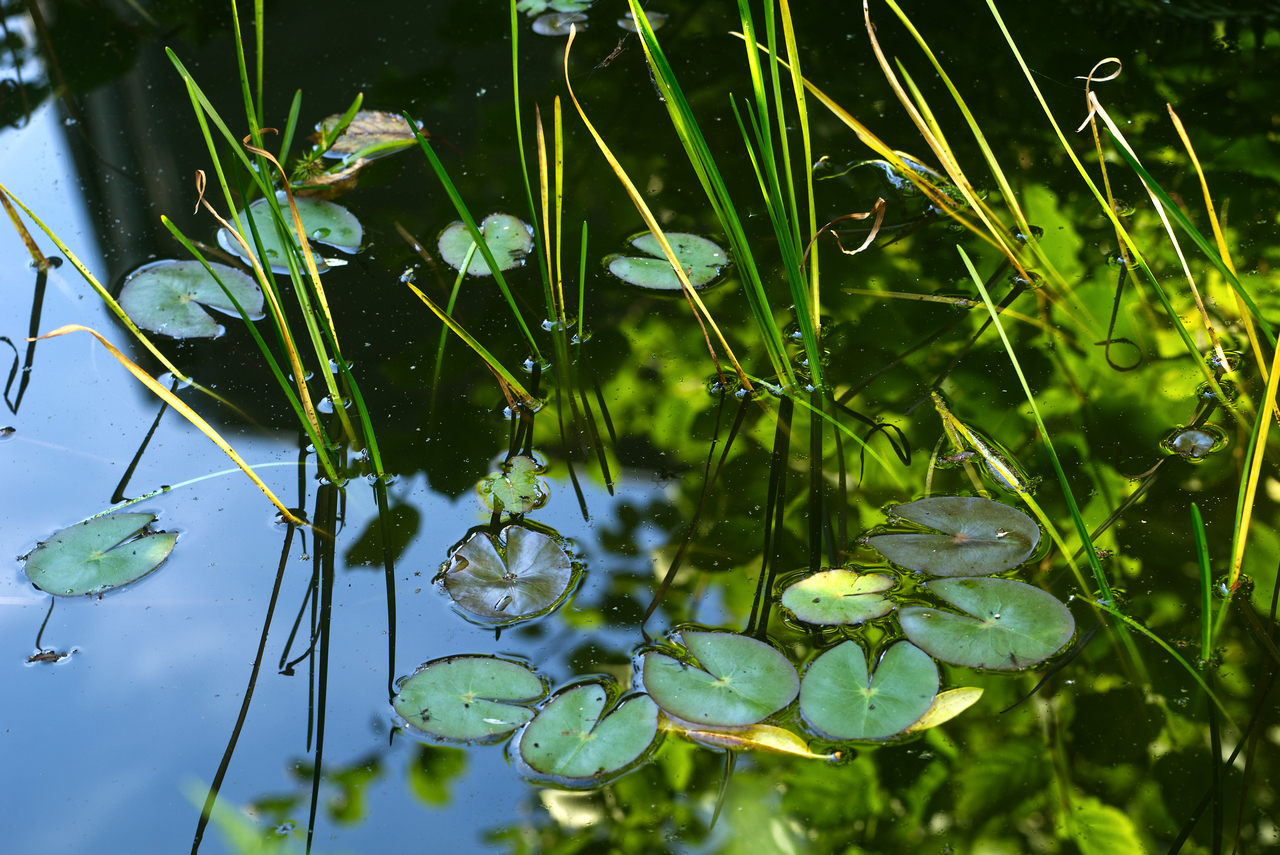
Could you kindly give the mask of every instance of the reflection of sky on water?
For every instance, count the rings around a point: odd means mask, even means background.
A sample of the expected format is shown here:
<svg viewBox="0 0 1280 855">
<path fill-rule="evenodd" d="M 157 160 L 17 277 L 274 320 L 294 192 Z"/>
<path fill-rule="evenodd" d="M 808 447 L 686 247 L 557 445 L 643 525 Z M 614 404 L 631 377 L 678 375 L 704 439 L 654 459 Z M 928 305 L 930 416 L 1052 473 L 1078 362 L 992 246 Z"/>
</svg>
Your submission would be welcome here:
<svg viewBox="0 0 1280 855">
<path fill-rule="evenodd" d="M 0 715 L 7 818 L 0 823 L 6 851 L 20 853 L 174 852 L 188 847 L 198 812 L 181 790 L 190 781 L 211 781 L 239 711 L 273 582 L 283 535 L 264 496 L 236 472 L 159 496 L 135 506 L 182 533 L 169 564 L 131 588 L 99 599 L 58 601 L 45 632 L 43 645 L 78 652 L 56 665 L 25 664 L 49 600 L 29 586 L 15 561 L 0 579 Z M 407 765 L 417 754 L 417 742 L 401 738 L 389 749 L 385 588 L 381 569 L 344 569 L 340 562 L 335 586 L 325 763 L 327 770 L 381 755 L 384 775 L 366 785 L 367 817 L 345 827 L 325 818 L 323 790 L 315 851 L 372 851 L 394 841 L 428 843 L 432 852 L 471 852 L 483 847 L 482 834 L 526 819 L 532 802 L 498 746 L 467 750 L 466 772 L 448 784 L 451 802 L 439 808 L 418 801 L 408 784 Z M 18 432 L 0 448 L 7 459 L 0 552 L 21 555 L 58 529 L 102 509 L 154 417 L 158 404 L 89 336 L 78 334 L 39 344 L 30 387 L 18 414 L 4 417 Z M 505 653 L 525 656 L 556 683 L 572 675 L 566 657 L 588 637 L 552 617 L 540 633 L 508 631 L 495 643 L 492 631 L 465 623 L 429 583 L 451 544 L 486 517 L 473 494 L 454 502 L 431 491 L 420 473 L 391 487 L 392 504 L 409 503 L 422 515 L 423 530 L 398 561 L 398 676 L 433 658 L 456 653 Z M 305 761 L 308 690 L 305 661 L 293 677 L 279 676 L 275 668 L 313 567 L 296 537 L 253 703 L 222 792 L 222 804 L 241 805 L 268 797 L 303 795 L 288 816 L 306 829 L 307 790 L 288 774 L 294 761 Z M 99 255 L 54 110 L 46 105 L 25 130 L 0 134 L 0 178 L 95 270 Z M 588 480 L 583 484 L 594 520 L 584 523 L 562 470 L 551 479 L 552 500 L 535 517 L 573 539 L 590 564 L 577 602 L 599 604 L 611 572 L 646 573 L 649 549 L 665 539 L 664 531 L 638 532 L 635 556 L 613 556 L 597 541 L 601 531 L 618 528 L 610 508 L 664 501 L 660 488 L 643 473 L 622 482 L 615 499 Z M 229 460 L 194 429 L 172 413 L 165 415 L 126 493 L 132 495 L 228 468 Z M 131 342 L 68 263 L 51 274 L 41 324 L 43 332 L 69 322 L 94 326 L 127 351 Z M 0 330 L 20 345 L 28 324 L 33 273 L 14 231 L 0 228 L 0 269 L 7 292 Z M 251 464 L 296 460 L 293 434 L 233 430 L 228 438 Z M 371 490 L 357 482 L 349 489 L 343 551 L 376 517 Z M 263 479 L 288 502 L 295 501 L 296 471 L 284 465 L 262 470 Z M 589 634 L 597 644 L 626 650 L 639 639 L 633 632 L 603 627 Z M 225 851 L 216 833 L 209 832 L 202 852 Z M 33 229 L 37 242 L 52 256 L 51 241 Z M 305 650 L 305 627 L 291 655 Z"/>
</svg>

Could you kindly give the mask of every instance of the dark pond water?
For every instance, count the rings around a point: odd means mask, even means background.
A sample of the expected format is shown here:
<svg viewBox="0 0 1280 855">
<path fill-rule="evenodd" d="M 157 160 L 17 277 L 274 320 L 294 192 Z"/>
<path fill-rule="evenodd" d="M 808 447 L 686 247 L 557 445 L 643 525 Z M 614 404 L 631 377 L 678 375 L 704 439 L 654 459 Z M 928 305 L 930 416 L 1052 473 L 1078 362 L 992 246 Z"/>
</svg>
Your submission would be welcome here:
<svg viewBox="0 0 1280 855">
<path fill-rule="evenodd" d="M 576 357 L 577 400 L 545 370 L 532 442 L 549 498 L 528 518 L 561 534 L 585 572 L 569 600 L 548 617 L 501 631 L 466 621 L 433 580 L 459 540 L 492 517 L 475 489 L 507 453 L 512 429 L 494 376 L 454 337 L 437 369 L 441 324 L 403 284 L 410 279 L 442 305 L 449 297 L 397 227 L 435 251 L 437 234 L 458 216 L 426 160 L 416 148 L 373 163 L 341 201 L 364 225 L 363 249 L 323 276 L 334 317 L 394 480 L 387 489 L 396 610 L 390 621 L 376 496 L 356 461 L 340 507 L 325 672 L 307 658 L 285 675 L 278 663 L 306 653 L 317 542 L 305 529 L 292 536 L 259 677 L 218 797 L 237 822 L 206 831 L 200 852 L 302 851 L 311 810 L 318 688 L 325 685 L 323 762 L 311 851 L 546 852 L 1166 852 L 1197 815 L 1185 852 L 1276 850 L 1276 666 L 1264 640 L 1280 556 L 1276 432 L 1264 450 L 1240 587 L 1214 637 L 1211 664 L 1198 669 L 1221 709 L 1164 647 L 1113 619 L 1034 698 L 1002 714 L 1044 675 L 941 666 L 942 688 L 982 687 L 982 700 L 953 721 L 898 744 L 838 744 L 816 736 L 794 704 L 770 720 L 843 757 L 842 763 L 742 752 L 713 827 L 726 755 L 668 735 L 649 762 L 607 787 L 577 793 L 525 783 L 503 746 L 455 746 L 405 734 L 388 701 L 388 683 L 439 657 L 485 653 L 522 659 L 555 688 L 589 674 L 631 683 L 644 611 L 694 520 L 684 567 L 646 628 L 653 637 L 684 623 L 742 631 L 751 619 L 775 483 L 786 487 L 769 556 L 787 582 L 823 565 L 894 573 L 898 605 L 938 601 L 858 538 L 886 521 L 886 505 L 977 490 L 1019 507 L 1017 494 L 930 459 L 952 454 L 927 392 L 986 319 L 984 310 L 886 295 L 976 295 L 955 248 L 959 242 L 985 277 L 1001 268 L 991 244 L 949 226 L 875 166 L 845 169 L 874 155 L 826 108 L 809 100 L 818 224 L 890 199 L 885 228 L 869 251 L 849 258 L 820 243 L 826 380 L 845 406 L 896 425 L 914 452 L 904 465 L 879 433 L 860 483 L 858 446 L 827 429 L 817 466 L 800 406 L 788 452 L 771 465 L 781 402 L 767 395 L 747 408 L 721 475 L 699 509 L 708 452 L 725 448 L 739 405 L 707 392 L 716 370 L 685 301 L 622 284 L 601 263 L 645 227 L 566 97 L 562 40 L 537 35 L 520 15 L 520 106 L 532 178 L 534 104 L 548 124 L 556 95 L 565 110 L 565 294 L 592 334 Z M 42 334 L 68 323 L 96 328 L 156 377 L 164 372 L 67 262 L 39 283 L 18 233 L 0 229 L 1 329 L 20 360 L 6 395 L 2 551 L 13 558 L 124 496 L 184 485 L 134 505 L 180 538 L 161 570 L 105 597 L 58 598 L 35 646 L 50 603 L 15 559 L 0 580 L 2 850 L 15 853 L 185 852 L 240 715 L 287 536 L 268 500 L 186 421 L 165 412 L 125 486 L 119 486 L 160 405 L 85 333 L 40 342 L 24 374 L 33 302 Z M 1056 139 L 988 10 L 976 4 L 904 3 L 972 110 L 1058 274 L 1013 302 L 1005 321 L 1087 527 L 1126 510 L 1097 540 L 1118 609 L 1196 666 L 1201 655 L 1201 586 L 1191 503 L 1204 515 L 1211 579 L 1229 576 L 1250 432 L 1267 389 L 1227 282 L 1179 232 L 1222 348 L 1243 351 L 1235 410 L 1209 414 L 1228 442 L 1197 465 L 1160 451 L 1160 441 L 1198 415 L 1199 358 L 1213 348 L 1159 217 L 1136 176 L 1109 147 L 1109 176 L 1137 241 L 1190 333 L 1192 357 L 1147 280 L 1128 281 L 1112 332 L 1111 367 L 1103 353 L 1116 285 L 1117 236 Z M 0 178 L 108 288 L 145 262 L 185 256 L 159 219 L 212 246 L 216 224 L 196 207 L 195 171 L 212 166 L 169 46 L 238 135 L 247 134 L 226 4 L 172 2 L 105 5 L 56 0 L 38 15 L 7 5 Z M 1176 107 L 1203 162 L 1239 277 L 1268 324 L 1278 320 L 1280 12 L 1264 4 L 1005 4 L 1001 10 L 1053 112 L 1097 181 L 1081 77 L 1101 58 L 1120 57 L 1125 74 L 1096 88 L 1146 167 L 1212 241 L 1198 180 L 1164 107 Z M 529 216 L 514 133 L 509 8 L 504 2 L 350 5 L 266 3 L 265 124 L 283 126 L 298 89 L 304 130 L 363 96 L 365 109 L 408 111 L 422 122 L 472 213 Z M 569 60 L 575 93 L 665 229 L 725 239 L 632 35 L 615 25 L 626 4 L 598 0 Z M 793 321 L 779 248 L 731 107 L 752 92 L 733 3 L 668 3 L 659 37 L 725 176 L 781 328 Z M 155 339 L 172 361 L 239 410 L 181 391 L 287 503 L 317 514 L 318 469 L 288 405 L 244 327 L 232 318 L 215 341 Z M 792 10 L 806 77 L 894 148 L 939 166 L 875 62 L 858 4 L 799 4 Z M 1065 496 L 1002 343 L 989 329 L 939 386 L 958 419 L 996 438 L 1041 484 L 1035 498 L 1073 551 L 1079 544 Z M 961 163 L 1005 223 L 1013 223 L 958 108 L 893 12 L 875 3 L 879 40 L 923 90 Z M 453 315 L 517 375 L 529 351 L 491 278 L 465 280 Z M 736 267 L 701 295 L 745 370 L 769 378 L 768 358 Z M 817 628 L 772 612 L 771 639 L 799 666 L 846 636 L 877 652 L 901 636 L 894 616 L 847 630 Z M 1096 621 L 1087 565 L 1079 583 L 1048 541 L 1014 577 L 1068 602 L 1080 635 Z M 555 353 L 535 263 L 506 274 L 541 349 Z M 572 418 L 591 407 L 609 475 Z M 578 307 L 579 231 L 589 224 L 584 303 Z M 803 205 L 803 154 L 793 112 L 789 140 Z M 44 255 L 66 256 L 27 221 Z M 809 500 L 813 470 L 823 498 L 821 515 Z M 1009 291 L 1006 271 L 991 283 L 997 301 Z"/>
</svg>

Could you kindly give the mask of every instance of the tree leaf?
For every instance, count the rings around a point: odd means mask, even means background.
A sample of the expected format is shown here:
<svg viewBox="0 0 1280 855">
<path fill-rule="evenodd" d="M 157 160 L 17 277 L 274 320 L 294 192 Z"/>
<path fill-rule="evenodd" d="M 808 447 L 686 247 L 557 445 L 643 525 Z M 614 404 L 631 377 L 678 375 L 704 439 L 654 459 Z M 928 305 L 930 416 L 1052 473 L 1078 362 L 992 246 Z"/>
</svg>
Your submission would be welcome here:
<svg viewBox="0 0 1280 855">
<path fill-rule="evenodd" d="M 732 633 L 684 631 L 679 635 L 695 664 L 688 664 L 666 654 L 651 650 L 643 655 L 643 685 L 657 704 L 667 713 L 688 722 L 716 726 L 743 726 L 755 724 L 791 703 L 799 692 L 799 679 L 794 667 L 782 654 L 769 645 L 746 636 Z"/>
<path fill-rule="evenodd" d="M 1132 821 L 1125 812 L 1115 807 L 1104 804 L 1095 797 L 1086 797 L 1075 801 L 1072 805 L 1072 815 L 1075 822 L 1075 837 L 1082 855 L 1144 855 L 1145 852 Z"/>
<path fill-rule="evenodd" d="M 937 694 L 939 679 L 936 665 L 926 653 L 908 642 L 899 642 L 891 646 L 881 658 L 874 674 L 869 676 L 865 653 L 857 642 L 848 640 L 826 651 L 808 667 L 801 685 L 799 710 L 815 729 L 836 740 L 872 740 L 886 738 L 903 732 L 926 713 Z"/>
<path fill-rule="evenodd" d="M 625 770 L 647 751 L 657 736 L 658 708 L 646 694 L 634 695 L 620 703 L 613 711 L 604 716 L 609 692 L 602 683 L 589 683 L 571 687 L 554 695 L 521 734 L 517 745 L 520 756 L 533 771 L 560 779 L 576 779 L 558 782 L 578 786 L 600 786 L 606 777 Z"/>
<path fill-rule="evenodd" d="M 506 546 L 501 554 L 490 535 L 483 532 L 475 534 L 453 553 L 443 578 L 446 590 L 460 608 L 480 617 L 505 622 L 530 618 L 548 612 L 567 594 L 574 575 L 571 561 L 561 546 L 548 536 L 519 526 L 508 526 L 501 532 Z"/>
<path fill-rule="evenodd" d="M 295 201 L 304 230 L 311 241 L 329 245 L 349 253 L 357 251 L 363 239 L 363 230 L 359 221 L 345 208 L 332 202 L 314 198 L 296 197 Z M 269 262 L 262 265 L 278 273 L 288 273 L 289 269 L 267 199 L 257 199 L 248 209 L 256 226 Z M 227 229 L 223 228 L 218 231 L 218 241 L 222 248 L 248 261 L 249 257 Z M 295 243 L 299 244 L 283 192 L 277 196 Z M 245 238 L 250 247 L 254 246 L 245 211 L 240 211 L 239 215 L 246 232 Z M 324 273 L 330 268 L 317 256 L 316 261 L 318 271 Z"/>
<path fill-rule="evenodd" d="M 782 605 L 791 611 L 799 620 L 816 625 L 850 625 L 881 617 L 891 612 L 895 606 L 883 596 L 883 592 L 893 588 L 896 582 L 888 576 L 876 574 L 859 574 L 844 568 L 819 572 L 788 587 L 781 596 Z"/>
<path fill-rule="evenodd" d="M 178 339 L 203 337 L 210 338 L 220 335 L 224 330 L 209 313 L 200 308 L 200 303 L 238 318 L 234 304 L 200 262 L 192 261 L 164 260 L 147 265 L 131 274 L 120 292 L 119 303 L 127 315 L 141 328 Z M 249 275 L 228 266 L 214 263 L 212 267 L 222 281 L 232 292 L 250 317 L 256 321 L 263 316 L 264 297 L 257 283 Z"/>
<path fill-rule="evenodd" d="M 490 741 L 504 736 L 533 718 L 534 712 L 526 706 L 546 696 L 547 687 L 534 673 L 519 663 L 487 656 L 467 655 L 434 660 L 424 664 L 400 685 L 392 707 L 411 729 L 443 738 L 461 741 Z"/>
<path fill-rule="evenodd" d="M 505 511 L 512 514 L 526 514 L 545 503 L 547 496 L 538 479 L 538 464 L 531 458 L 524 456 L 515 456 L 508 462 L 503 463 L 500 471 L 489 476 L 480 483 L 479 488 L 482 498 L 495 511 Z"/>
<path fill-rule="evenodd" d="M 527 226 L 517 218 L 509 214 L 494 213 L 486 217 L 479 225 L 480 231 L 502 272 L 521 265 L 533 247 L 532 236 Z M 455 222 L 444 229 L 438 239 L 438 249 L 443 259 L 456 270 L 460 269 L 473 242 L 471 234 L 463 222 Z M 466 273 L 471 276 L 486 276 L 492 274 L 481 253 L 476 251 Z"/>
<path fill-rule="evenodd" d="M 682 286 L 671 265 L 666 258 L 657 240 L 651 232 L 644 232 L 632 237 L 629 241 L 636 249 L 656 257 L 646 258 L 613 255 L 605 259 L 609 270 L 615 276 L 633 285 L 654 290 L 680 290 Z M 692 286 L 701 287 L 717 278 L 730 261 L 728 253 L 712 241 L 694 234 L 669 232 L 665 235 Z"/>
<path fill-rule="evenodd" d="M 1042 662 L 1062 648 L 1071 638 L 1076 628 L 1070 610 L 1053 596 L 1033 586 L 1013 580 L 981 578 L 934 579 L 926 587 L 939 597 L 965 611 L 964 615 L 921 606 L 902 607 L 899 611 L 899 622 L 907 638 L 940 661 L 968 667 L 996 670 L 1022 669 Z"/>
<path fill-rule="evenodd" d="M 981 497 L 933 497 L 895 507 L 893 513 L 905 520 L 943 532 L 938 534 L 908 532 L 880 534 L 867 538 L 867 542 L 895 564 L 930 575 L 947 577 L 992 575 L 1015 567 L 1030 556 L 1039 541 L 1039 528 L 1031 518 L 1015 508 Z"/>
<path fill-rule="evenodd" d="M 131 583 L 156 570 L 168 557 L 175 545 L 178 534 L 171 532 L 146 532 L 146 527 L 156 519 L 154 515 L 142 513 L 116 513 L 88 520 L 60 531 L 43 543 L 27 557 L 25 568 L 26 576 L 40 589 L 57 596 L 73 596 L 98 593 Z"/>
</svg>

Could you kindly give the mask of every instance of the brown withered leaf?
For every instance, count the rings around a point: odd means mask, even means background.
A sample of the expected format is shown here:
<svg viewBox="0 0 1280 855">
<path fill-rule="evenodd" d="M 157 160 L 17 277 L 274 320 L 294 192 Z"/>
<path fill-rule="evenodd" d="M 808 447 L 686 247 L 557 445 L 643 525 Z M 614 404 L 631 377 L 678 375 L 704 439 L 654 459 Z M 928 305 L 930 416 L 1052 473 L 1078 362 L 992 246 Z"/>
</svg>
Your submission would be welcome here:
<svg viewBox="0 0 1280 855">
<path fill-rule="evenodd" d="M 381 111 L 359 111 L 325 156 L 332 158 L 345 158 L 354 154 L 367 161 L 411 146 L 414 142 L 413 132 L 405 118 L 399 114 Z M 319 141 L 319 133 L 328 133 L 342 120 L 342 114 L 335 114 L 321 121 L 320 132 L 313 138 Z"/>
</svg>

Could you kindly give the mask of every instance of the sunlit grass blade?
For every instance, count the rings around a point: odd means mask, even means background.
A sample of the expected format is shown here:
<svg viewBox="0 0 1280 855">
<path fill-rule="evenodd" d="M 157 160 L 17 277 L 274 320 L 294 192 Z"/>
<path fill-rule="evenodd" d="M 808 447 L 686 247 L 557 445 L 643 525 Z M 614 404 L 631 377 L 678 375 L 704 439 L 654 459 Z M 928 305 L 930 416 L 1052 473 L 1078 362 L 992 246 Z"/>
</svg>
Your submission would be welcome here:
<svg viewBox="0 0 1280 855">
<path fill-rule="evenodd" d="M 1036 424 L 1060 485 L 1064 497 L 1070 511 L 1073 523 L 1100 592 L 1108 601 L 1114 597 L 1099 561 L 1090 536 L 1072 492 L 1071 487 L 1057 455 L 1017 356 L 1000 320 L 1000 316 L 981 278 L 963 248 L 957 245 L 957 249 L 986 306 L 1030 405 Z M 1071 554 L 1064 549 L 1064 556 L 1071 561 Z"/>
<path fill-rule="evenodd" d="M 517 149 L 521 166 L 521 176 L 526 196 L 527 208 L 534 231 L 534 245 L 538 260 L 537 268 L 543 281 L 544 299 L 548 318 L 555 318 L 553 288 L 550 278 L 546 275 L 548 260 L 546 256 L 549 245 L 547 236 L 540 227 L 536 213 L 524 144 L 520 99 L 519 50 L 520 23 L 517 6 L 519 0 L 509 0 L 509 13 L 513 91 L 512 96 L 514 112 Z"/>
<path fill-rule="evenodd" d="M 89 333 L 95 338 L 137 379 L 195 426 L 227 454 L 279 510 L 284 520 L 297 525 L 306 525 L 305 521 L 297 518 L 274 494 L 247 464 L 221 436 L 218 432 L 184 402 L 130 360 L 97 331 L 82 325 L 72 324 L 62 326 L 40 337 L 46 339 L 80 331 Z"/>
<path fill-rule="evenodd" d="M 564 71 L 567 88 L 580 117 L 608 162 L 647 226 L 654 236 L 680 282 L 684 293 L 696 306 L 713 330 L 739 376 L 749 389 L 750 382 L 728 343 L 695 289 L 691 285 L 685 270 L 667 240 L 664 232 L 641 195 L 607 145 L 591 123 L 578 100 L 570 82 L 568 65 L 571 49 L 577 30 L 571 25 L 571 30 L 564 56 Z M 647 27 L 647 21 L 642 10 L 636 10 L 638 26 Z"/>
<path fill-rule="evenodd" d="M 411 290 L 456 334 L 479 355 L 486 365 L 508 385 L 510 389 L 520 396 L 519 405 L 536 409 L 537 403 L 533 397 L 506 368 L 473 337 L 419 289 L 411 283 L 406 283 Z"/>
<path fill-rule="evenodd" d="M 519 309 L 501 271 L 500 266 L 495 259 L 476 223 L 444 167 L 436 155 L 429 142 L 418 130 L 411 117 L 406 113 L 405 118 L 409 122 L 418 143 L 454 205 L 456 210 L 478 248 L 509 306 L 536 359 L 541 362 L 542 357 L 536 342 Z"/>
<path fill-rule="evenodd" d="M 1201 594 L 1201 644 L 1200 663 L 1202 668 L 1212 657 L 1212 582 L 1207 540 L 1204 523 L 1198 506 L 1194 501 L 1191 505 L 1192 522 L 1198 560 Z M 1243 608 L 1251 608 L 1248 603 Z"/>
<path fill-rule="evenodd" d="M 1223 704 L 1207 685 L 1196 668 L 1189 663 L 1166 642 L 1150 630 L 1109 603 L 1082 597 L 1083 601 L 1123 621 L 1125 625 L 1152 640 L 1184 668 L 1231 725 L 1239 732 L 1239 728 Z"/>
<path fill-rule="evenodd" d="M 795 376 L 785 349 L 781 331 L 775 321 L 751 247 L 733 201 L 688 103 L 642 9 L 633 0 L 629 0 L 645 53 L 659 90 L 665 100 L 672 123 L 709 201 L 730 243 L 746 296 L 772 368 L 779 381 L 795 386 Z M 758 69 L 758 61 L 753 68 L 753 75 Z"/>
</svg>

